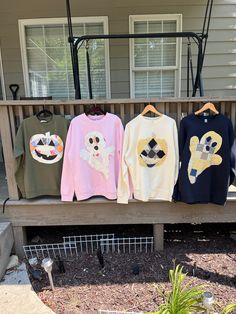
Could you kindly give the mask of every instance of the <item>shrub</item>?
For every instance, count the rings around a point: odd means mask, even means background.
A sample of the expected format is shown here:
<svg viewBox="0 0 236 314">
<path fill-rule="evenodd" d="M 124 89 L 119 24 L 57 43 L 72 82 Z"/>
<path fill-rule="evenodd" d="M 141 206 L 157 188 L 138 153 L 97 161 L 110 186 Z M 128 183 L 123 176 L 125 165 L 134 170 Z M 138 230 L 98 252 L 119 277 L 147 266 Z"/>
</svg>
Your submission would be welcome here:
<svg viewBox="0 0 236 314">
<path fill-rule="evenodd" d="M 151 314 L 186 314 L 195 313 L 199 311 L 204 311 L 204 309 L 201 305 L 202 297 L 203 291 L 204 293 L 203 285 L 200 286 L 190 287 L 190 282 L 184 285 L 183 283 L 187 275 L 183 273 L 183 267 L 181 267 L 178 264 L 175 269 L 169 271 L 169 279 L 172 286 L 171 291 L 162 291 L 157 287 L 162 296 L 164 300 L 164 304 L 160 305 L 157 312 Z"/>
</svg>

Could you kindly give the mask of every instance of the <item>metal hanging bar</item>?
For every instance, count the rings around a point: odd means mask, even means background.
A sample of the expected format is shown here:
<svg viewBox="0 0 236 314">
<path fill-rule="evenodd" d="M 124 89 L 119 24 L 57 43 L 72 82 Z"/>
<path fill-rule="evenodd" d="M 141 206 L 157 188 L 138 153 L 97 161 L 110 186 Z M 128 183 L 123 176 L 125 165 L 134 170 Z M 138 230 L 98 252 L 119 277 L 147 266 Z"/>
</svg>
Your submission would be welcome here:
<svg viewBox="0 0 236 314">
<path fill-rule="evenodd" d="M 203 96 L 204 94 L 203 90 L 202 89 L 202 79 L 201 75 L 203 67 L 206 49 L 208 38 L 209 29 L 210 25 L 211 18 L 213 5 L 213 0 L 208 0 L 205 12 L 204 20 L 203 24 L 202 33 L 200 34 L 202 39 L 201 56 L 198 55 L 200 62 L 199 66 L 200 76 L 198 80 L 196 80 L 193 92 L 194 97 L 196 94 L 197 89 L 199 88 L 200 92 L 200 96 Z"/>
<path fill-rule="evenodd" d="M 90 64 L 89 47 L 89 40 L 86 40 L 86 46 L 85 44 L 86 53 L 86 57 L 87 73 L 88 82 L 89 94 L 89 98 L 92 99 L 93 99 L 92 88 L 91 72 L 90 68 Z"/>
<path fill-rule="evenodd" d="M 213 0 L 208 0 L 208 3 L 205 15 L 203 28 L 202 31 L 204 43 L 203 44 L 203 50 L 202 67 L 203 67 L 204 60 L 205 56 L 206 49 L 208 38 L 208 36 L 210 24 L 212 13 L 213 4 Z M 207 24 L 206 29 L 205 31 L 205 25 Z M 207 19 L 207 23 L 206 22 Z"/>
<path fill-rule="evenodd" d="M 190 79 L 190 72 L 191 74 L 191 79 L 192 87 L 192 91 L 194 88 L 194 82 L 193 65 L 192 60 L 191 43 L 190 38 L 188 38 L 187 51 L 187 97 L 191 96 L 190 95 L 189 83 Z"/>
<path fill-rule="evenodd" d="M 187 32 L 164 33 L 134 34 L 124 34 L 102 35 L 86 35 L 78 37 L 73 37 L 73 42 L 70 31 L 69 43 L 73 45 L 73 49 L 71 49 L 73 55 L 72 58 L 72 63 L 74 79 L 75 91 L 75 99 L 81 99 L 79 72 L 78 49 L 81 45 L 84 40 L 101 39 L 120 39 L 143 38 L 192 38 L 197 44 L 198 49 L 197 68 L 193 89 L 192 96 L 195 96 L 199 87 L 200 96 L 204 96 L 204 92 L 201 74 L 202 69 L 203 65 L 204 57 L 210 22 L 211 14 L 212 10 L 213 0 L 208 0 L 207 8 L 206 9 L 203 27 L 203 32 L 204 32 L 206 27 L 206 33 L 201 33 Z M 71 0 L 67 0 L 67 5 L 68 25 L 69 29 L 72 29 L 71 18 L 70 6 L 69 1 Z M 87 68 L 90 69 L 89 57 L 88 59 Z M 203 39 L 205 42 L 203 47 Z M 89 76 L 88 79 L 89 82 Z"/>
<path fill-rule="evenodd" d="M 68 25 L 68 32 L 69 34 L 68 41 L 70 45 L 71 58 L 72 62 L 73 76 L 75 91 L 75 98 L 77 99 L 81 99 L 80 81 L 79 76 L 79 69 L 78 56 L 77 49 L 74 44 L 73 28 L 72 24 L 71 15 L 70 0 L 66 0 L 67 17 Z"/>
<path fill-rule="evenodd" d="M 154 33 L 132 34 L 120 34 L 98 35 L 85 35 L 78 37 L 74 37 L 74 46 L 78 46 L 82 42 L 86 40 L 99 39 L 121 39 L 142 38 L 193 38 L 197 41 L 198 45 L 198 52 L 197 71 L 193 90 L 192 95 L 194 97 L 198 88 L 200 92 L 200 96 L 203 96 L 204 92 L 203 90 L 203 86 L 201 78 L 201 70 L 200 66 L 202 62 L 202 37 L 199 35 L 193 32 L 171 32 L 169 33 Z M 78 60 L 78 56 L 76 59 Z"/>
</svg>

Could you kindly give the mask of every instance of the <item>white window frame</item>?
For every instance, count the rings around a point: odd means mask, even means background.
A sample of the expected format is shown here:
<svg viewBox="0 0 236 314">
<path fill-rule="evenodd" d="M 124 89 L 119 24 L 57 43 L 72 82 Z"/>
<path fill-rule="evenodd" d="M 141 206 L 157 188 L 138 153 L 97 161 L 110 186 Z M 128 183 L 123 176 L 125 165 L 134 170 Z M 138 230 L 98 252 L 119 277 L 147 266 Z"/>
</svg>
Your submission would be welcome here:
<svg viewBox="0 0 236 314">
<path fill-rule="evenodd" d="M 6 100 L 6 94 L 5 83 L 4 76 L 3 67 L 2 60 L 1 47 L 0 50 L 0 80 L 2 92 L 3 100 Z"/>
<path fill-rule="evenodd" d="M 19 32 L 20 43 L 23 72 L 25 91 L 25 96 L 30 96 L 30 87 L 29 78 L 28 63 L 27 56 L 25 28 L 27 26 L 48 25 L 67 24 L 67 18 L 41 18 L 37 19 L 22 19 L 18 20 Z M 94 16 L 92 17 L 72 17 L 72 23 L 103 23 L 104 29 L 104 33 L 105 35 L 109 34 L 108 25 L 108 16 Z M 106 86 L 106 98 L 111 98 L 110 75 L 110 71 L 109 48 L 109 44 L 107 40 L 104 41 L 105 53 L 105 64 Z M 76 36 L 76 34 L 73 35 Z"/>
<path fill-rule="evenodd" d="M 135 68 L 134 61 L 134 39 L 130 39 L 129 44 L 130 69 L 130 92 L 131 98 L 135 98 L 135 88 L 134 83 L 135 85 L 134 75 L 135 71 L 152 71 L 169 69 L 170 70 L 172 69 L 177 71 L 175 78 L 175 97 L 180 97 L 181 93 L 181 68 L 182 46 L 182 38 L 177 38 L 176 47 L 176 66 L 170 66 L 152 67 L 152 69 L 149 67 L 141 67 Z M 171 20 L 175 20 L 177 27 L 176 31 L 181 33 L 182 29 L 182 14 L 155 14 L 151 15 L 129 15 L 129 32 L 133 34 L 134 32 L 134 22 L 139 21 L 156 21 Z"/>
</svg>

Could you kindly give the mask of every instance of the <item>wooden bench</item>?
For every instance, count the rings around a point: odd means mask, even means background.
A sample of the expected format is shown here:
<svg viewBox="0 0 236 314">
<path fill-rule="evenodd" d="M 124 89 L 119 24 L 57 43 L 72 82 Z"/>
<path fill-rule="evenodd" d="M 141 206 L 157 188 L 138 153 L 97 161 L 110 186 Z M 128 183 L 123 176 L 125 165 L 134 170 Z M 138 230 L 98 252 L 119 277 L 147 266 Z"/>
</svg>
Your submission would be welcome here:
<svg viewBox="0 0 236 314">
<path fill-rule="evenodd" d="M 99 104 L 102 108 L 118 115 L 125 124 L 143 110 L 144 106 L 150 102 L 158 105 L 158 110 L 176 119 L 178 126 L 182 116 L 191 113 L 200 107 L 210 99 L 201 98 L 175 99 L 156 99 L 146 100 L 116 99 L 99 101 L 87 100 L 63 101 L 0 101 L 0 123 L 9 194 L 10 199 L 7 203 L 5 213 L 0 215 L 0 221 L 11 221 L 14 232 L 16 253 L 23 256 L 22 245 L 26 243 L 26 226 L 82 225 L 133 224 L 152 224 L 155 241 L 155 250 L 163 250 L 164 230 L 164 224 L 185 223 L 203 223 L 236 222 L 236 192 L 229 192 L 227 204 L 223 207 L 212 204 L 200 205 L 189 205 L 181 203 L 174 203 L 159 201 L 145 203 L 133 200 L 127 205 L 118 204 L 114 201 L 109 201 L 104 198 L 94 198 L 86 201 L 65 203 L 56 198 L 43 198 L 35 200 L 28 200 L 20 199 L 14 176 L 13 144 L 17 129 L 23 119 L 36 113 L 45 107 L 56 114 L 60 114 L 70 118 L 82 113 L 92 104 Z M 236 115 L 236 98 L 211 99 L 222 113 L 230 117 L 235 129 Z"/>
</svg>

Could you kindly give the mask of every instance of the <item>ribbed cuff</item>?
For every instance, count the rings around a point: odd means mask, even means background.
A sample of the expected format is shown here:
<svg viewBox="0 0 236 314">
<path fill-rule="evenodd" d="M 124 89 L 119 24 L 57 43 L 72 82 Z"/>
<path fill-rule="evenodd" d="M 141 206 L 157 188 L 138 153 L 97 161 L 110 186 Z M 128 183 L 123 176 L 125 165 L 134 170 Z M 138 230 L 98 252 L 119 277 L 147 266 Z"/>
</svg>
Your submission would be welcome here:
<svg viewBox="0 0 236 314">
<path fill-rule="evenodd" d="M 118 196 L 117 201 L 117 203 L 122 204 L 128 204 L 128 197 L 124 196 L 126 197 L 122 196 Z"/>
<path fill-rule="evenodd" d="M 73 196 L 65 195 L 61 195 L 61 201 L 68 202 L 72 202 L 73 200 Z"/>
</svg>

